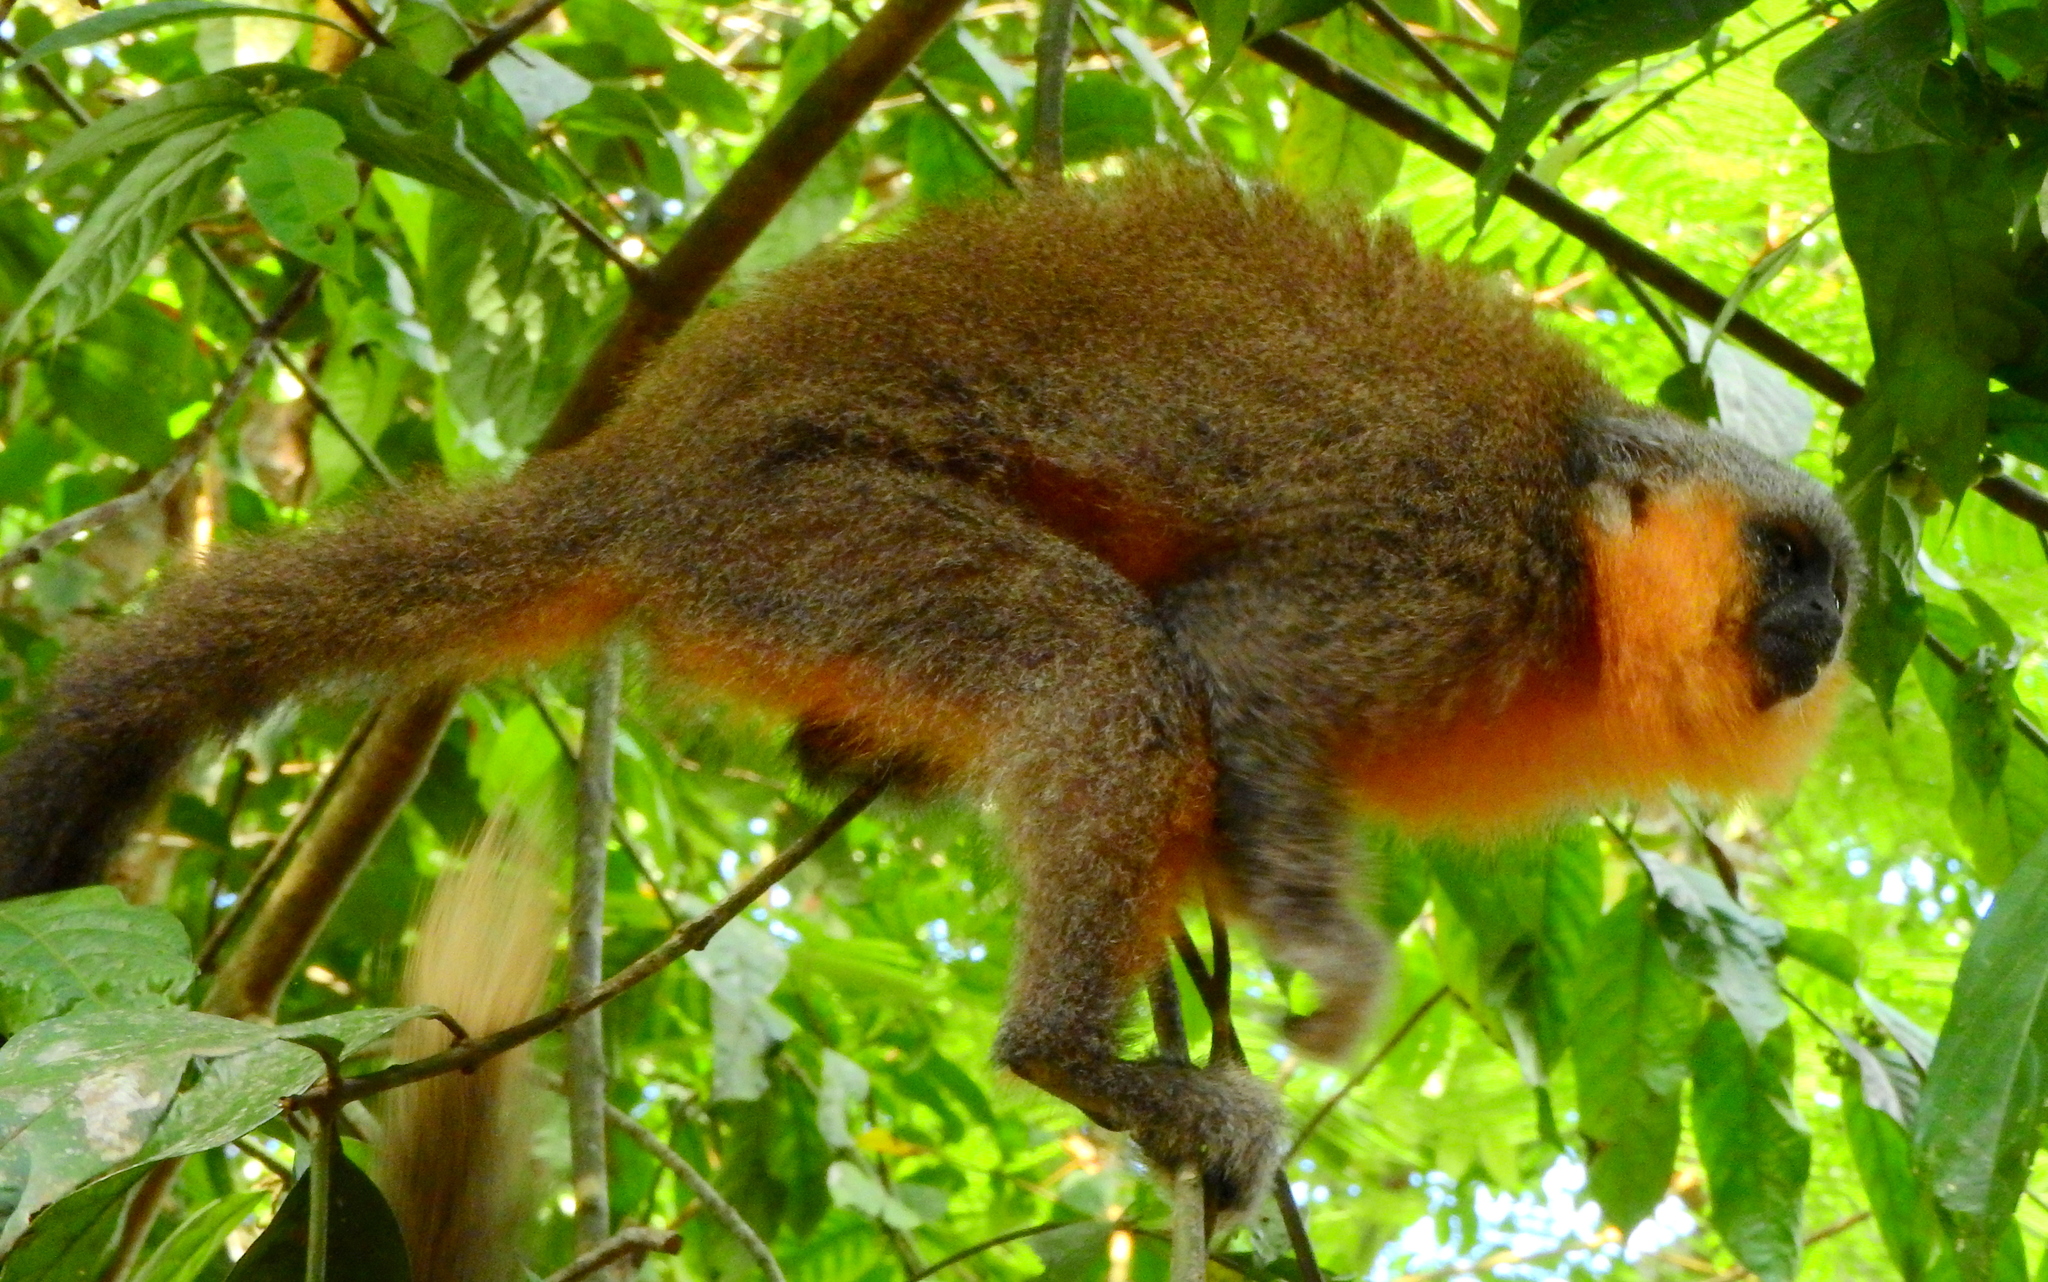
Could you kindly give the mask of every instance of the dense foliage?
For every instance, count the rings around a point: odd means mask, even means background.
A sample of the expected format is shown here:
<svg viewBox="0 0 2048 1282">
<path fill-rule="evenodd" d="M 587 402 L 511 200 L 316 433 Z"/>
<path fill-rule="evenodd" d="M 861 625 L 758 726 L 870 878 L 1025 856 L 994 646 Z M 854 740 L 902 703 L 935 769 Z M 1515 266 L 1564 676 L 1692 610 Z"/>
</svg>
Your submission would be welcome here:
<svg viewBox="0 0 2048 1282">
<path fill-rule="evenodd" d="M 1407 969 L 1385 1048 L 1356 1072 L 1301 1063 L 1271 1032 L 1312 994 L 1240 948 L 1235 1028 L 1310 1129 L 1287 1166 L 1324 1273 L 1340 1275 L 1793 1274 L 2021 1279 L 2048 1260 L 2048 1206 L 2027 1185 L 2048 1078 L 2048 744 L 2029 720 L 2048 620 L 2048 505 L 2025 486 L 2048 461 L 2047 5 L 2000 0 L 1760 1 L 1392 0 L 1401 28 L 1332 0 L 1204 0 L 1197 18 L 1132 0 L 1081 0 L 1063 143 L 1075 179 L 1109 177 L 1145 148 L 1168 148 L 1409 220 L 1427 246 L 1511 276 L 1633 394 L 1687 408 L 1838 483 L 1873 556 L 1844 727 L 1792 801 L 1616 811 L 1506 852 L 1415 846 L 1362 830 Z M 0 666 L 0 750 L 60 656 L 218 540 L 257 538 L 436 472 L 470 484 L 517 468 L 624 305 L 627 274 L 653 263 L 852 35 L 865 11 L 820 0 L 566 0 L 478 74 L 461 57 L 504 13 L 487 0 L 161 1 L 86 13 L 67 0 L 0 0 L 0 555 Z M 198 1014 L 194 961 L 275 844 L 289 854 L 349 744 L 360 701 L 289 707 L 189 769 L 120 870 L 131 905 L 104 888 L 0 908 L 0 1280 L 100 1277 L 131 1194 L 157 1159 L 184 1153 L 157 1218 L 132 1224 L 138 1279 L 299 1276 L 274 1247 L 308 1212 L 278 1195 L 310 1146 L 277 1102 L 384 1053 L 410 908 L 491 811 L 510 805 L 570 833 L 585 670 L 571 665 L 466 692 L 417 789 L 320 931 L 268 1025 Z M 1164 1277 L 1166 1206 L 1115 1139 L 986 1065 L 1003 986 L 1012 891 L 978 813 L 866 812 L 710 944 L 606 1008 L 611 1097 L 699 1168 L 801 1282 L 897 1277 L 997 1237 L 1044 1225 L 950 1266 L 986 1278 Z M 629 652 L 604 950 L 614 972 L 808 831 L 835 801 L 794 784 L 773 723 L 645 688 Z M 884 234 L 928 203 L 994 198 L 1030 153 L 1035 2 L 994 0 L 963 11 L 808 179 L 708 303 L 821 242 Z M 639 1143 L 614 1134 L 609 1177 L 617 1221 L 679 1227 L 684 1249 L 643 1264 L 647 1276 L 727 1277 L 757 1268 L 737 1239 Z M 1258 56 L 1282 27 L 1491 150 L 1476 180 Z M 1681 320 L 1658 270 L 1617 272 L 1614 245 L 1632 239 L 1804 347 L 1812 393 L 1722 335 L 1729 313 Z M 574 1255 L 565 1128 L 550 1115 L 533 1155 L 549 1194 L 522 1247 L 541 1274 Z M 337 1276 L 385 1276 L 374 1194 L 336 1166 Z M 1615 240 L 1594 248 L 1500 193 L 1526 151 L 1529 173 L 1607 218 Z M 1272 1216 L 1222 1245 L 1219 1272 L 1296 1279 L 1307 1272 Z M 1192 1034 L 1209 1024 L 1183 979 Z"/>
</svg>

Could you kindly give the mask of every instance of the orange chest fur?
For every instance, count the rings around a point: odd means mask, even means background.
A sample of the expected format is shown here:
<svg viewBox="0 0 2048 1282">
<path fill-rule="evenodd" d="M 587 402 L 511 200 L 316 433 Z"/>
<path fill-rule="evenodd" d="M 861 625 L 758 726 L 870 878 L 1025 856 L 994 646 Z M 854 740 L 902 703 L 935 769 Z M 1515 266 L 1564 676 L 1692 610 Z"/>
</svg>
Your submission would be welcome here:
<svg viewBox="0 0 2048 1282">
<path fill-rule="evenodd" d="M 1615 800 L 1652 796 L 1674 782 L 1717 796 L 1786 792 L 1832 722 L 1832 708 L 1845 681 L 1838 661 L 1807 695 L 1759 708 L 1747 623 L 1754 601 L 1754 582 L 1736 503 L 1721 491 L 1693 486 L 1659 497 L 1639 513 L 1583 517 L 1591 589 L 1585 625 L 1571 652 L 1551 667 L 1526 671 L 1508 698 L 1481 706 L 1471 699 L 1395 730 L 1339 744 L 1339 769 L 1364 809 L 1409 829 L 1483 837 L 1526 828 Z"/>
</svg>

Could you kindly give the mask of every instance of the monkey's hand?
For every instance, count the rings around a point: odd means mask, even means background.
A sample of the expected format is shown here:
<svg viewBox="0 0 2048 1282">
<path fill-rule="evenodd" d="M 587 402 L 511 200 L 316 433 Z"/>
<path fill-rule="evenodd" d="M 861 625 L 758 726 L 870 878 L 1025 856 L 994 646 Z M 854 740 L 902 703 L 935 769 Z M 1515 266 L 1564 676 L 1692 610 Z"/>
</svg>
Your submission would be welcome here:
<svg viewBox="0 0 2048 1282">
<path fill-rule="evenodd" d="M 1287 1118 L 1272 1087 L 1237 1065 L 1214 1065 L 1207 1068 L 1153 1061 L 1138 1067 L 1161 1078 L 1154 1110 L 1130 1118 L 1129 1133 L 1159 1177 L 1170 1181 L 1176 1172 L 1192 1166 L 1201 1171 L 1211 1231 L 1225 1228 L 1254 1207 L 1269 1189 L 1282 1152 L 1280 1138 Z"/>
</svg>

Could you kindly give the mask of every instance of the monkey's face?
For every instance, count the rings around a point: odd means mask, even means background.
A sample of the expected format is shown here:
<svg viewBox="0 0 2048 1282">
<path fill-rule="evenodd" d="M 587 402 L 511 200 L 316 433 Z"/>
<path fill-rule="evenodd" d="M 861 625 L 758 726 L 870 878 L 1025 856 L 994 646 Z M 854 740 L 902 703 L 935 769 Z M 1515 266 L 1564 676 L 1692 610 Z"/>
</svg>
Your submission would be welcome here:
<svg viewBox="0 0 2048 1282">
<path fill-rule="evenodd" d="M 1755 663 L 1757 705 L 1761 709 L 1807 693 L 1818 683 L 1822 670 L 1834 659 L 1844 631 L 1850 586 L 1850 566 L 1829 547 L 1829 541 L 1797 517 L 1753 518 L 1745 523 L 1744 535 L 1757 589 L 1749 626 L 1748 645 Z"/>
</svg>

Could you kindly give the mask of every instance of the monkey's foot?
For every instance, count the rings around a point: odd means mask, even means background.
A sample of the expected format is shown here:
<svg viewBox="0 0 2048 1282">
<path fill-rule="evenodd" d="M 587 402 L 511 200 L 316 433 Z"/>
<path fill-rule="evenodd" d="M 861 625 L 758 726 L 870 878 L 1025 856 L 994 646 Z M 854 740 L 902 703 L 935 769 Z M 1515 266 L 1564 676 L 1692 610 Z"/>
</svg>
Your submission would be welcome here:
<svg viewBox="0 0 2048 1282">
<path fill-rule="evenodd" d="M 1280 1139 L 1286 1118 L 1275 1092 L 1268 1084 L 1235 1065 L 1204 1068 L 1154 1062 L 1141 1066 L 1150 1073 L 1168 1075 L 1149 1115 L 1134 1118 L 1129 1133 L 1159 1177 L 1170 1180 L 1176 1172 L 1193 1166 L 1201 1170 L 1211 1230 L 1225 1227 L 1254 1207 L 1269 1189 L 1282 1153 Z"/>
</svg>

